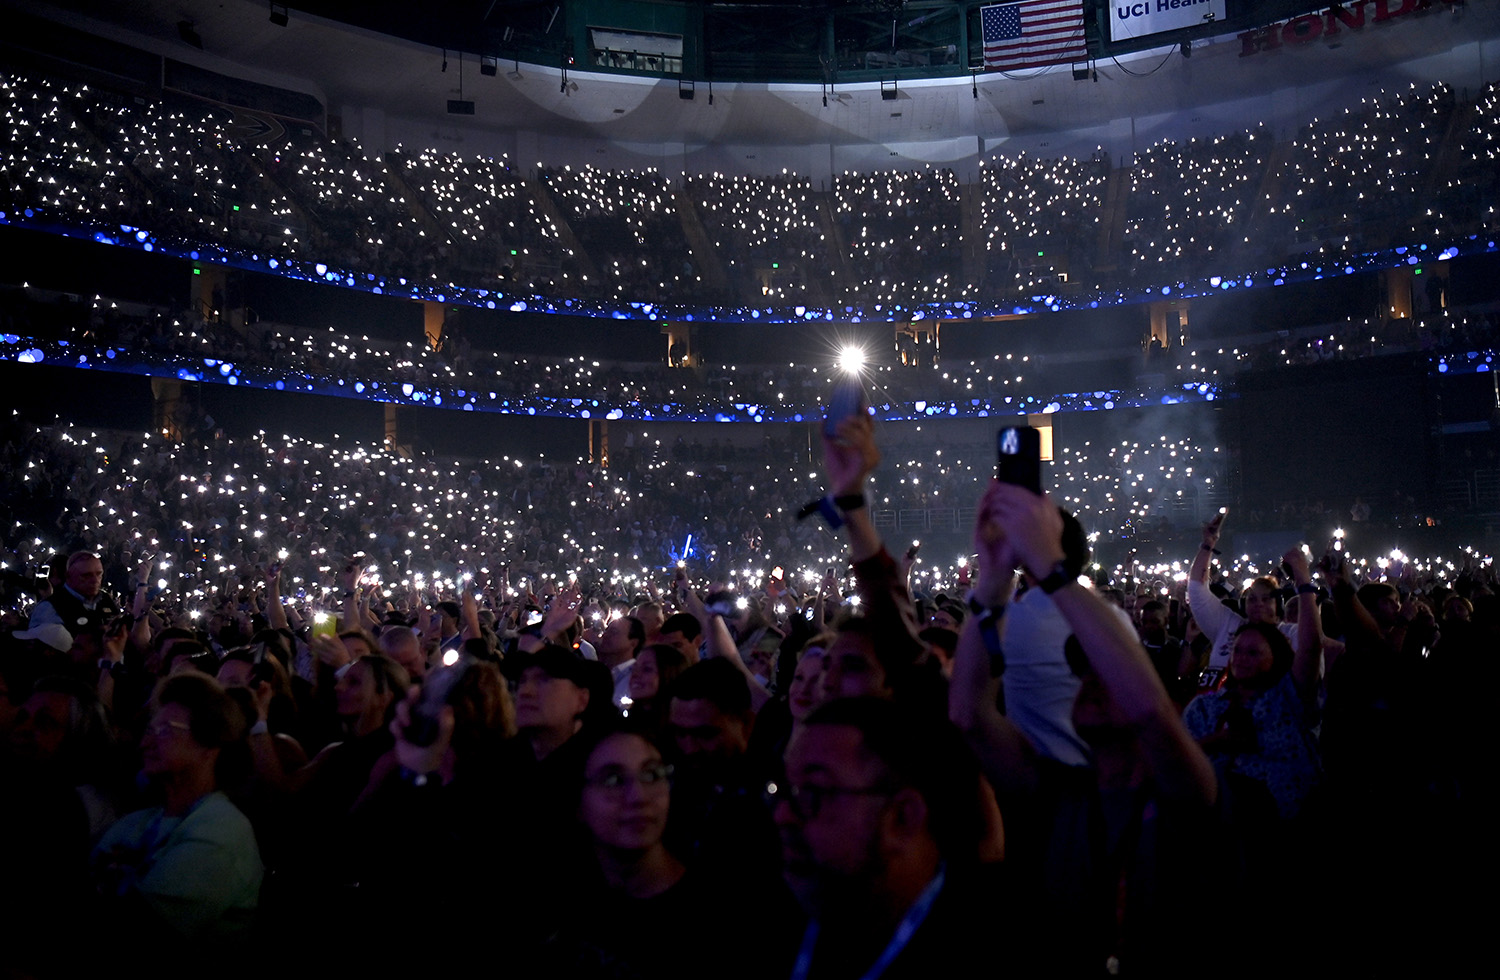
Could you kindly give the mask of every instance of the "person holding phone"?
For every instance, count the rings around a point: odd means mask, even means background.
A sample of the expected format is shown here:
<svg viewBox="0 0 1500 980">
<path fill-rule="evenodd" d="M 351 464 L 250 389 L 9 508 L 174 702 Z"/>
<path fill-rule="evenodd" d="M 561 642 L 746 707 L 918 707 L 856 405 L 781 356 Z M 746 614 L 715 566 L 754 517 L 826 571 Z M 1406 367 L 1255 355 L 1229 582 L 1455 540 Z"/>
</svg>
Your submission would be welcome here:
<svg viewBox="0 0 1500 980">
<path fill-rule="evenodd" d="M 1068 665 L 1065 647 L 1074 630 L 1052 599 L 1057 590 L 1078 579 L 1090 560 L 1090 550 L 1086 533 L 1076 517 L 1058 507 L 1061 558 L 1049 567 L 1021 568 L 1020 593 L 1012 596 L 1018 586 L 1014 568 L 982 567 L 968 599 L 971 612 L 982 620 L 981 627 L 994 631 L 1004 652 L 1004 673 L 1000 678 L 1007 714 L 1045 757 L 1068 766 L 1086 766 L 1091 755 L 1087 744 L 1075 730 L 1072 714 L 1082 684 Z M 1039 431 L 1024 426 L 1003 428 L 997 434 L 996 485 L 1018 487 L 1037 497 L 1043 496 Z M 1128 614 L 1110 604 L 1110 614 L 1129 627 Z M 1005 602 L 1003 618 L 994 612 Z"/>
<path fill-rule="evenodd" d="M 824 429 L 824 456 L 828 482 L 828 499 L 838 511 L 848 545 L 862 616 L 840 628 L 825 654 L 824 690 L 827 698 L 866 695 L 892 697 L 908 686 L 913 693 L 929 687 L 921 682 L 936 674 L 936 662 L 931 673 L 921 668 L 925 647 L 919 639 L 915 607 L 898 564 L 886 548 L 868 513 L 866 490 L 868 480 L 881 460 L 874 438 L 874 423 L 867 411 L 859 411 Z"/>
<path fill-rule="evenodd" d="M 1198 690 L 1214 690 L 1226 678 L 1236 637 L 1245 622 L 1261 622 L 1279 630 L 1291 645 L 1297 642 L 1298 628 L 1296 623 L 1283 622 L 1278 583 L 1268 575 L 1256 578 L 1242 591 L 1243 615 L 1225 605 L 1209 589 L 1210 571 L 1228 509 L 1222 509 L 1203 526 L 1202 542 L 1188 573 L 1187 598 L 1194 619 L 1212 642 L 1208 665 L 1199 677 Z"/>
<path fill-rule="evenodd" d="M 1041 918 L 1025 943 L 1043 953 L 1048 975 L 1184 976 L 1216 949 L 1213 931 L 1186 927 L 1232 875 L 1202 854 L 1219 843 L 1212 811 L 1220 793 L 1214 769 L 1188 731 L 1123 611 L 1107 602 L 1077 576 L 1063 511 L 1044 496 L 996 478 L 979 502 L 973 538 L 980 565 L 971 598 L 983 611 L 966 619 L 960 635 L 949 693 L 949 715 L 973 748 L 1005 814 L 1008 865 Z M 1003 712 L 997 703 L 1001 679 L 1034 656 L 1023 647 L 1034 639 L 1025 629 L 996 637 L 998 626 L 1023 613 L 1012 596 L 1018 565 L 1034 585 L 1024 595 L 1041 596 L 1066 632 L 1059 668 L 1071 678 L 1072 702 L 1066 706 L 1068 734 L 1087 750 L 1082 763 L 1059 757 L 1056 727 L 1037 733 L 1034 721 L 1023 725 L 1008 689 Z"/>
<path fill-rule="evenodd" d="M 1298 584 L 1299 614 L 1292 643 L 1275 624 L 1261 620 L 1243 621 L 1234 635 L 1227 680 L 1222 690 L 1202 694 L 1185 709 L 1183 719 L 1201 746 L 1224 770 L 1252 779 L 1267 790 L 1283 820 L 1294 818 L 1313 789 L 1321 782 L 1321 761 L 1313 729 L 1317 721 L 1316 700 L 1321 647 L 1316 611 L 1316 598 L 1306 554 L 1294 547 L 1283 557 Z"/>
</svg>

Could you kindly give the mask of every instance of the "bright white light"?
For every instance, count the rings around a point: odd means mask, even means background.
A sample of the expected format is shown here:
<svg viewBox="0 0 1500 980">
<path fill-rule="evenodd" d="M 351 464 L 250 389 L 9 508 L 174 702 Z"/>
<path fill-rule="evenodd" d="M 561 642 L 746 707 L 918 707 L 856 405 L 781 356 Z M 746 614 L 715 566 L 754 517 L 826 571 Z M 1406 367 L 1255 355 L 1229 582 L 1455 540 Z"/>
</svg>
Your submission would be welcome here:
<svg viewBox="0 0 1500 980">
<path fill-rule="evenodd" d="M 838 365 L 841 370 L 851 374 L 856 374 L 862 370 L 866 361 L 866 352 L 861 348 L 853 345 L 842 348 L 838 356 Z"/>
</svg>

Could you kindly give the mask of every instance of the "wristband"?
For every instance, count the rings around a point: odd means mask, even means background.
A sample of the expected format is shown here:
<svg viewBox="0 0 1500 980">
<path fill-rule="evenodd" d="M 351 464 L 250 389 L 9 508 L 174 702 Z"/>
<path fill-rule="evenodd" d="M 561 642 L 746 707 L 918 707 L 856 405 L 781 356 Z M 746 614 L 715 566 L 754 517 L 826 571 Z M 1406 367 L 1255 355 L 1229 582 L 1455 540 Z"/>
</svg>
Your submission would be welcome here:
<svg viewBox="0 0 1500 980">
<path fill-rule="evenodd" d="M 1317 586 L 1311 583 L 1307 583 L 1296 587 L 1296 594 L 1300 595 L 1309 594 L 1316 594 L 1318 590 Z"/>
<path fill-rule="evenodd" d="M 1052 567 L 1045 577 L 1039 579 L 1039 586 L 1043 593 L 1050 596 L 1071 582 L 1077 580 L 1077 573 L 1072 572 L 1068 565 L 1066 559 L 1060 559 Z"/>
<path fill-rule="evenodd" d="M 982 616 L 988 613 L 998 617 L 1004 614 L 1005 606 L 1003 602 L 993 606 L 987 605 L 979 600 L 976 595 L 975 590 L 971 588 L 965 596 L 964 600 L 969 612 L 975 616 Z"/>
<path fill-rule="evenodd" d="M 832 498 L 833 505 L 839 510 L 845 512 L 864 508 L 867 503 L 864 492 L 841 495 Z"/>
<path fill-rule="evenodd" d="M 264 719 L 259 719 L 248 729 L 248 736 L 267 735 L 269 734 L 268 722 Z"/>
<path fill-rule="evenodd" d="M 1001 605 L 987 608 L 976 616 L 975 622 L 990 658 L 990 677 L 998 677 L 1003 674 L 1005 666 L 999 632 L 999 628 L 1005 612 L 1005 605 Z"/>
<path fill-rule="evenodd" d="M 1214 555 L 1218 556 L 1222 554 L 1220 550 L 1206 543 L 1201 545 L 1201 550 L 1207 551 Z"/>
<path fill-rule="evenodd" d="M 832 530 L 837 530 L 843 526 L 845 522 L 831 497 L 825 496 L 803 506 L 797 514 L 797 520 L 803 520 L 815 513 L 820 515 Z"/>
</svg>

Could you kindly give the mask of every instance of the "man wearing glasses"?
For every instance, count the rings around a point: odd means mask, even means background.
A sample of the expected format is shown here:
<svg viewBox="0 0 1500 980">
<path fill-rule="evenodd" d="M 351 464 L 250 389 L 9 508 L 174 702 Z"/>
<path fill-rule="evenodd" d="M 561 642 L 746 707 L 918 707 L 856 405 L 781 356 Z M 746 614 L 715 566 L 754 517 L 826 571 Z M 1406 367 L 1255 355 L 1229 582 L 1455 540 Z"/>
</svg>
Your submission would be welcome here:
<svg viewBox="0 0 1500 980">
<path fill-rule="evenodd" d="M 767 786 L 782 844 L 783 876 L 811 918 L 792 975 L 795 980 L 825 976 L 924 977 L 973 968 L 974 963 L 1010 964 L 1017 942 L 999 942 L 1018 922 L 998 866 L 978 862 L 985 822 L 976 791 L 976 765 L 953 729 L 911 724 L 898 706 L 879 698 L 850 698 L 829 702 L 814 712 L 786 750 L 786 781 Z"/>
</svg>

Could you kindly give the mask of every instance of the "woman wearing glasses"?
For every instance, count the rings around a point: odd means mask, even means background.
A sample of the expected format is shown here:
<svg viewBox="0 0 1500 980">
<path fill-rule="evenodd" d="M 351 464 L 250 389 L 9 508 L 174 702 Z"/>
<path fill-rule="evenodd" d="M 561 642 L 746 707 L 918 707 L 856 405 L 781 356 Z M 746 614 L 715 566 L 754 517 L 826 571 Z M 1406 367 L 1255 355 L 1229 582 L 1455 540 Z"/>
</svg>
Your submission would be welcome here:
<svg viewBox="0 0 1500 980">
<path fill-rule="evenodd" d="M 586 763 L 580 806 L 580 819 L 591 841 L 593 852 L 606 887 L 629 899 L 650 899 L 665 893 L 683 879 L 686 868 L 662 843 L 669 808 L 671 767 L 664 763 L 662 755 L 643 734 L 621 730 L 602 739 L 591 752 Z"/>
<path fill-rule="evenodd" d="M 602 737 L 587 757 L 579 808 L 580 823 L 593 855 L 596 873 L 547 950 L 548 964 L 573 977 L 701 978 L 707 971 L 717 975 L 762 977 L 784 972 L 790 957 L 788 931 L 770 925 L 775 917 L 761 898 L 764 893 L 744 882 L 716 881 L 710 872 L 687 866 L 662 843 L 670 807 L 670 769 L 657 747 L 637 729 L 621 729 Z M 760 941 L 747 943 L 747 923 Z"/>
<path fill-rule="evenodd" d="M 186 952 L 200 943 L 218 945 L 229 939 L 245 939 L 257 905 L 263 870 L 251 823 L 218 788 L 226 756 L 244 755 L 244 718 L 217 682 L 202 674 L 188 673 L 166 679 L 156 693 L 154 713 L 142 741 L 143 772 L 160 792 L 163 804 L 127 815 L 106 831 L 93 855 L 94 880 L 111 911 L 105 918 L 136 940 L 148 937 L 186 939 L 190 945 L 161 946 Z"/>
</svg>

